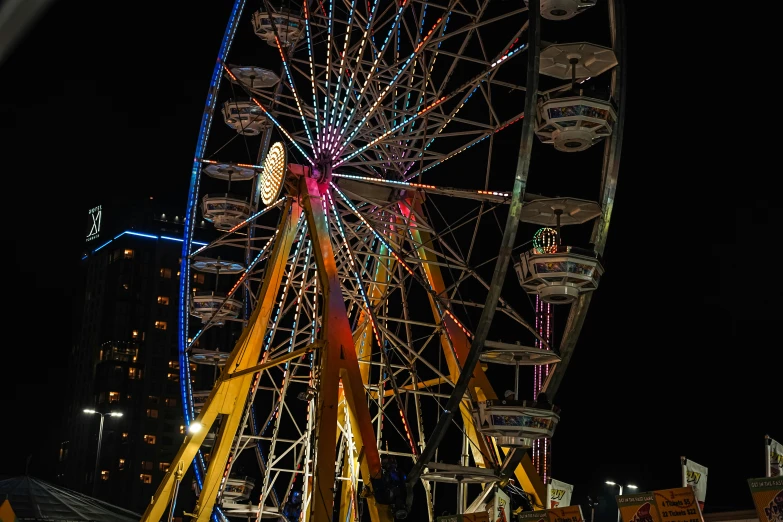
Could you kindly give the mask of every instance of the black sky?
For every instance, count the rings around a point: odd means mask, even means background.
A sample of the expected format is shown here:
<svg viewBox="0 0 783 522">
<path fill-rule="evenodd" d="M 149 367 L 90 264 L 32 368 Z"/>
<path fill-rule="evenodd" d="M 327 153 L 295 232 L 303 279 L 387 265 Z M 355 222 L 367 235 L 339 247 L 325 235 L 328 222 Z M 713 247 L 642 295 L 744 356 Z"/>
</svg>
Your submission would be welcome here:
<svg viewBox="0 0 783 522">
<path fill-rule="evenodd" d="M 687 50 L 697 49 L 707 22 L 678 6 L 678 15 L 658 24 L 648 3 L 629 2 L 628 105 L 620 180 L 606 252 L 606 275 L 593 301 L 576 353 L 556 400 L 564 414 L 554 441 L 555 477 L 577 485 L 577 500 L 601 488 L 605 478 L 636 483 L 646 490 L 678 485 L 680 454 L 710 467 L 707 510 L 751 507 L 745 479 L 763 475 L 763 435 L 768 432 L 782 442 L 780 333 L 783 291 L 779 270 L 781 204 L 770 174 L 762 170 L 756 152 L 742 143 L 741 103 L 715 93 Z M 154 195 L 184 208 L 190 167 L 208 83 L 231 3 L 222 0 L 202 3 L 140 2 L 129 3 L 56 2 L 0 68 L 0 149 L 9 265 L 5 271 L 5 330 L 0 380 L 0 476 L 22 473 L 26 456 L 33 454 L 31 473 L 51 479 L 57 447 L 60 397 L 81 291 L 78 278 L 85 210 L 97 202 Z"/>
</svg>

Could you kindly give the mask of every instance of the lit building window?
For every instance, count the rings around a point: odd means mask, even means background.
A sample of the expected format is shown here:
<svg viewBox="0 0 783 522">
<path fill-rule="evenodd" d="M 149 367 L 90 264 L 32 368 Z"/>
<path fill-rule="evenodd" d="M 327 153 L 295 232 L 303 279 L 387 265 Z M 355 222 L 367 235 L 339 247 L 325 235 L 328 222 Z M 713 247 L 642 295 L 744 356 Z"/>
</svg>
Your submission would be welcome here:
<svg viewBox="0 0 783 522">
<path fill-rule="evenodd" d="M 180 368 L 179 367 L 179 365 L 178 361 L 174 360 L 170 360 L 168 364 L 169 368 L 176 369 Z"/>
<path fill-rule="evenodd" d="M 160 472 L 161 471 L 166 472 L 169 470 L 170 464 L 171 463 L 165 462 L 161 462 L 159 465 Z"/>
<path fill-rule="evenodd" d="M 177 405 L 177 399 L 173 398 L 166 398 L 164 401 L 166 406 L 169 407 L 176 407 Z"/>
<path fill-rule="evenodd" d="M 132 337 L 133 339 L 137 339 L 139 336 L 139 331 L 137 330 L 133 330 L 132 333 Z"/>
<path fill-rule="evenodd" d="M 180 379 L 179 378 L 178 374 L 170 373 L 168 373 L 167 376 L 168 380 L 176 382 Z"/>
<path fill-rule="evenodd" d="M 148 444 L 152 445 L 156 444 L 156 437 L 155 435 L 151 435 L 145 434 L 143 437 L 144 442 Z"/>
<path fill-rule="evenodd" d="M 141 379 L 142 371 L 141 369 L 137 368 L 128 368 L 128 378 L 132 380 L 139 379 Z"/>
<path fill-rule="evenodd" d="M 115 403 L 119 403 L 120 401 L 120 392 L 116 392 L 112 391 L 113 392 L 109 392 L 109 401 L 108 399 L 109 404 Z"/>
<path fill-rule="evenodd" d="M 167 329 L 167 322 L 163 321 L 155 321 L 155 327 L 156 329 L 165 330 Z"/>
<path fill-rule="evenodd" d="M 205 278 L 204 274 L 200 273 L 194 273 L 193 276 L 194 282 L 199 284 L 203 284 L 205 280 Z"/>
<path fill-rule="evenodd" d="M 158 410 L 156 409 L 147 409 L 146 412 L 147 417 L 152 418 L 158 418 Z"/>
<path fill-rule="evenodd" d="M 134 255 L 134 251 L 130 249 L 125 249 L 124 252 L 124 258 L 127 259 L 132 259 Z"/>
<path fill-rule="evenodd" d="M 180 427 L 180 433 L 183 434 L 185 433 L 185 427 L 186 426 L 182 425 Z"/>
<path fill-rule="evenodd" d="M 61 462 L 67 459 L 69 441 L 65 441 L 61 443 L 59 453 L 59 461 Z"/>
<path fill-rule="evenodd" d="M 129 290 L 129 284 L 124 282 L 122 286 L 124 290 Z"/>
<path fill-rule="evenodd" d="M 167 268 L 161 268 L 160 271 L 160 277 L 167 279 L 171 279 L 172 273 L 171 269 Z"/>
<path fill-rule="evenodd" d="M 121 458 L 118 461 L 118 468 L 119 470 L 123 470 L 125 466 L 125 459 Z"/>
<path fill-rule="evenodd" d="M 169 297 L 165 296 L 158 296 L 157 299 L 157 303 L 163 305 L 169 305 Z"/>
<path fill-rule="evenodd" d="M 153 468 L 153 462 L 151 461 L 141 461 L 141 468 L 146 471 L 151 471 Z"/>
<path fill-rule="evenodd" d="M 121 435 L 121 440 L 124 442 L 128 440 L 129 435 L 127 432 L 123 432 Z"/>
<path fill-rule="evenodd" d="M 142 483 L 147 484 L 151 484 L 152 482 L 152 476 L 149 474 L 140 474 L 140 479 Z"/>
<path fill-rule="evenodd" d="M 108 481 L 109 479 L 109 471 L 107 470 L 101 470 L 101 480 L 104 481 Z"/>
</svg>

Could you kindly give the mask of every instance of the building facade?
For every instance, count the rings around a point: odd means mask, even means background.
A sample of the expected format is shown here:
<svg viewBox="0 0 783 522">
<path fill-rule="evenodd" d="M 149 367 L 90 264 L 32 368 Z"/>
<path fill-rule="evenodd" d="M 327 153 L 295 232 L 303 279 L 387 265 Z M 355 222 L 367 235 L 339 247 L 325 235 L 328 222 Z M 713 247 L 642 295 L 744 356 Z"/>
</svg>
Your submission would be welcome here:
<svg viewBox="0 0 783 522">
<path fill-rule="evenodd" d="M 137 512 L 144 510 L 185 436 L 180 391 L 177 345 L 180 260 L 182 253 L 182 216 L 167 214 L 150 202 L 131 207 L 97 206 L 89 210 L 84 256 L 84 303 L 82 317 L 75 333 L 77 341 L 70 356 L 70 398 L 64 411 L 62 444 L 60 449 L 59 478 L 62 485 Z M 85 413 L 85 408 L 106 414 L 114 412 L 123 416 L 104 416 L 101 450 L 96 472 L 96 459 L 101 415 Z M 193 285 L 197 290 L 209 284 L 209 274 L 193 272 Z M 200 378 L 195 364 L 191 370 L 194 382 Z M 195 236 L 210 234 L 202 224 Z"/>
</svg>

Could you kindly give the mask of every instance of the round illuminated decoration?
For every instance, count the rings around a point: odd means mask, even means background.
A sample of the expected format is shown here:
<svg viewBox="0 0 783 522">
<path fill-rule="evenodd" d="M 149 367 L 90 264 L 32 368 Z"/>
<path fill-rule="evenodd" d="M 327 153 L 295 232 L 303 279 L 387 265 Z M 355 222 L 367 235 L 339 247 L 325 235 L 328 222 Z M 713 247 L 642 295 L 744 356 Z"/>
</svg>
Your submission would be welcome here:
<svg viewBox="0 0 783 522">
<path fill-rule="evenodd" d="M 557 233 L 553 228 L 545 227 L 538 230 L 535 234 L 533 240 L 533 245 L 535 253 L 542 254 L 546 253 L 549 254 L 557 253 Z"/>
<path fill-rule="evenodd" d="M 262 201 L 265 205 L 269 205 L 278 199 L 281 192 L 287 167 L 286 152 L 284 145 L 280 142 L 276 142 L 271 146 L 263 163 L 263 172 L 261 176 L 261 197 Z"/>
</svg>

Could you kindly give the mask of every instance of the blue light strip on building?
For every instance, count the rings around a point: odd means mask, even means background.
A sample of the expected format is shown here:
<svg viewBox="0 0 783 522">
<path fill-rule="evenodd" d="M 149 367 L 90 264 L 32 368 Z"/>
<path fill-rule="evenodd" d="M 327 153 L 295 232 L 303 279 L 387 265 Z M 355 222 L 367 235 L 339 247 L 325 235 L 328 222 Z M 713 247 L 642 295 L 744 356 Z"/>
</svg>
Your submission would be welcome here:
<svg viewBox="0 0 783 522">
<path fill-rule="evenodd" d="M 149 234 L 126 230 L 100 246 L 93 250 L 91 254 L 94 254 L 114 241 L 125 235 L 129 235 L 151 239 L 163 239 L 172 241 L 183 242 L 183 238 L 177 238 L 166 236 Z M 192 245 L 206 246 L 207 243 L 192 241 Z M 87 258 L 86 254 L 82 259 L 83 260 Z"/>
</svg>

